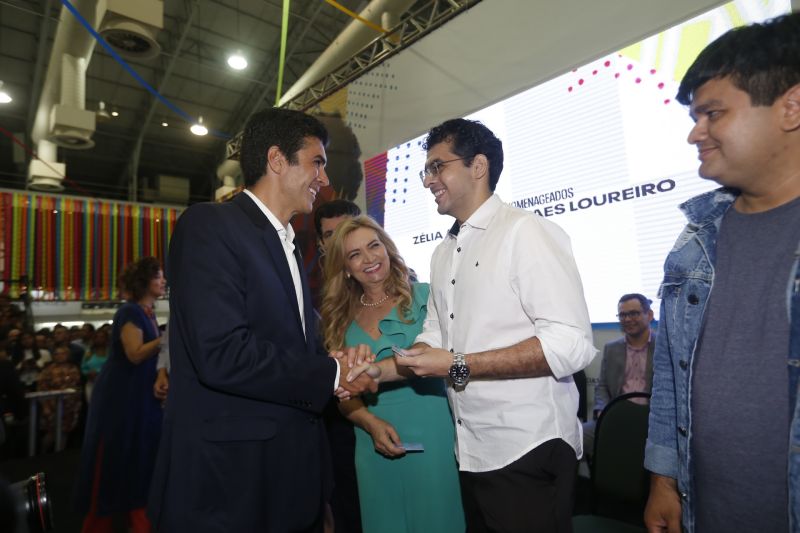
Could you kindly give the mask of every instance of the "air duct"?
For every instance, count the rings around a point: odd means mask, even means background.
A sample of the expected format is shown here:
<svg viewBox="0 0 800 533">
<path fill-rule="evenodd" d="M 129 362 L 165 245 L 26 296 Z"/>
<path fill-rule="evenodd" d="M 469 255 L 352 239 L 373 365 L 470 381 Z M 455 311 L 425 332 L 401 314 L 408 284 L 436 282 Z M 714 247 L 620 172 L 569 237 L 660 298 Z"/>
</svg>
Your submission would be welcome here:
<svg viewBox="0 0 800 533">
<path fill-rule="evenodd" d="M 83 57 L 76 57 L 66 53 L 61 56 L 60 103 L 53 106 L 51 112 L 49 140 L 62 147 L 73 149 L 89 149 L 95 145 L 91 138 L 95 128 L 95 112 L 85 110 L 85 77 L 88 60 Z"/>
<path fill-rule="evenodd" d="M 227 159 L 217 168 L 217 176 L 222 182 L 222 186 L 218 187 L 215 192 L 215 200 L 218 201 L 223 197 L 237 189 L 237 179 L 241 174 L 241 170 L 240 163 L 235 160 Z"/>
<path fill-rule="evenodd" d="M 51 192 L 57 192 L 63 190 L 62 180 L 66 169 L 65 163 L 56 163 L 56 145 L 46 140 L 43 140 L 38 143 L 38 159 L 32 159 L 28 168 L 28 185 L 30 189 Z"/>
<path fill-rule="evenodd" d="M 28 186 L 33 189 L 52 191 L 63 190 L 61 183 L 66 167 L 56 161 L 56 145 L 50 142 L 51 137 L 63 146 L 70 148 L 81 147 L 88 149 L 94 127 L 94 114 L 83 109 L 85 98 L 85 71 L 95 45 L 95 39 L 81 25 L 66 7 L 62 6 L 45 77 L 30 137 L 36 145 L 39 160 L 32 160 L 28 170 Z M 97 0 L 74 0 L 73 6 L 91 24 L 95 27 L 97 6 Z M 63 95 L 62 72 L 66 67 L 65 83 L 80 83 L 79 87 L 70 87 Z"/>
<path fill-rule="evenodd" d="M 28 186 L 33 189 L 62 190 L 60 182 L 64 173 L 65 166 L 56 162 L 56 148 L 50 141 L 69 149 L 90 149 L 94 144 L 91 138 L 95 128 L 95 113 L 85 110 L 85 74 L 96 43 L 95 39 L 66 7 L 62 7 L 46 73 L 30 137 L 36 145 L 40 161 L 32 160 L 28 173 Z M 73 0 L 72 5 L 93 28 L 101 27 L 100 20 L 108 30 L 127 28 L 131 35 L 144 35 L 143 40 L 149 43 L 146 47 L 122 45 L 139 51 L 137 58 L 159 53 L 154 33 L 163 26 L 163 0 Z"/>
<path fill-rule="evenodd" d="M 358 20 L 353 20 L 283 96 L 279 102 L 282 106 L 338 67 L 376 38 L 380 36 L 376 31 Z M 372 0 L 360 14 L 361 17 L 376 24 L 380 24 L 384 21 L 389 22 L 399 22 L 401 16 L 414 4 L 416 0 Z"/>
<path fill-rule="evenodd" d="M 98 32 L 121 56 L 133 59 L 149 59 L 157 56 L 162 51 L 156 39 L 158 31 L 163 29 L 163 0 L 100 0 L 98 10 L 102 15 Z"/>
</svg>

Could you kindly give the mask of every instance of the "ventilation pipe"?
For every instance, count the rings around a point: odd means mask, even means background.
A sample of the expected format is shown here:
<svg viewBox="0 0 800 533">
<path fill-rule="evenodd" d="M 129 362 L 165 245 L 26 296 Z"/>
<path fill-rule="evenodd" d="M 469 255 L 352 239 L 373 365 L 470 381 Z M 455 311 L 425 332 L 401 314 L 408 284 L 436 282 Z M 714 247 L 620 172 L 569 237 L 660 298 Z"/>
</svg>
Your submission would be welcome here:
<svg viewBox="0 0 800 533">
<path fill-rule="evenodd" d="M 91 135 L 94 129 L 94 113 L 82 109 L 85 98 L 85 70 L 95 45 L 95 40 L 66 8 L 62 6 L 45 78 L 33 124 L 31 135 L 41 161 L 32 160 L 28 172 L 28 186 L 33 189 L 56 191 L 64 189 L 61 181 L 66 167 L 56 161 L 56 146 L 51 140 L 71 148 L 87 148 L 91 146 Z M 97 0 L 74 0 L 73 5 L 90 24 L 95 25 Z M 62 100 L 62 69 L 66 66 L 68 71 L 65 77 L 74 82 L 80 76 L 82 86 L 71 91 Z M 80 105 L 72 109 L 67 102 Z"/>
<path fill-rule="evenodd" d="M 85 110 L 86 82 L 86 71 L 96 43 L 94 38 L 66 7 L 62 7 L 45 78 L 33 124 L 31 135 L 41 161 L 32 160 L 28 173 L 28 186 L 33 189 L 56 191 L 64 189 L 61 180 L 65 170 L 64 165 L 56 162 L 56 145 L 71 149 L 87 149 L 95 146 L 91 138 L 95 128 L 95 112 Z M 140 33 L 146 34 L 136 46 L 138 52 L 142 51 L 141 41 L 149 42 L 143 53 L 133 54 L 137 57 L 149 57 L 153 52 L 158 53 L 157 44 L 153 47 L 155 31 L 163 27 L 163 0 L 138 0 L 134 2 L 122 0 L 73 0 L 72 5 L 93 28 L 101 27 L 100 21 L 110 30 L 124 28 L 130 38 L 127 42 Z"/>
<path fill-rule="evenodd" d="M 333 42 L 283 96 L 280 101 L 281 107 L 341 65 L 368 44 L 380 35 L 373 29 L 358 20 L 353 20 Z M 360 14 L 361 17 L 376 24 L 380 24 L 384 21 L 388 22 L 399 21 L 402 15 L 414 4 L 416 0 L 372 0 Z M 391 27 L 382 26 L 387 30 Z"/>
<path fill-rule="evenodd" d="M 32 189 L 51 192 L 57 192 L 63 190 L 62 180 L 66 169 L 66 164 L 56 162 L 57 148 L 55 144 L 46 140 L 40 140 L 37 146 L 37 151 L 38 159 L 31 159 L 28 169 L 28 186 Z"/>
<path fill-rule="evenodd" d="M 163 0 L 99 0 L 98 11 L 103 14 L 97 18 L 100 22 L 98 31 L 108 43 L 114 49 L 123 57 L 134 59 L 149 59 L 157 56 L 162 51 L 156 39 L 158 31 L 163 29 Z"/>
<path fill-rule="evenodd" d="M 50 129 L 49 139 L 57 145 L 65 148 L 76 149 L 88 149 L 93 147 L 94 143 L 91 138 L 95 128 L 95 113 L 85 109 L 85 95 L 86 71 L 89 60 L 85 57 L 78 57 L 65 53 L 61 57 L 60 103 L 54 105 L 51 112 Z"/>
<path fill-rule="evenodd" d="M 222 186 L 218 187 L 215 192 L 215 200 L 218 201 L 226 195 L 234 191 L 237 187 L 237 179 L 241 174 L 241 170 L 240 163 L 235 160 L 227 159 L 217 168 L 217 176 L 222 182 Z"/>
</svg>

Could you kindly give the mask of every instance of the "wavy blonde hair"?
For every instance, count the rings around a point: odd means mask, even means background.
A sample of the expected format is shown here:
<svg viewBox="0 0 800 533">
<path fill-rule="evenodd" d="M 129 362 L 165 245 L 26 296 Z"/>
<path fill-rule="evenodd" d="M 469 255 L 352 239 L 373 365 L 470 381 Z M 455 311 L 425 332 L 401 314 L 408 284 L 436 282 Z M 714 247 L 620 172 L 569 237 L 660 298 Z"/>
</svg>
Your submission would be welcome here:
<svg viewBox="0 0 800 533">
<path fill-rule="evenodd" d="M 344 242 L 348 235 L 360 228 L 366 228 L 375 231 L 378 238 L 385 247 L 390 261 L 390 272 L 384 283 L 386 294 L 393 298 L 398 298 L 398 314 L 404 322 L 409 320 L 412 298 L 412 291 L 409 279 L 408 269 L 391 238 L 375 220 L 368 216 L 363 215 L 346 220 L 339 225 L 334 233 L 323 263 L 324 287 L 321 308 L 324 344 L 328 351 L 343 349 L 344 345 L 345 332 L 353 320 L 360 305 L 359 299 L 364 293 L 360 284 L 352 277 L 346 277 Z"/>
</svg>

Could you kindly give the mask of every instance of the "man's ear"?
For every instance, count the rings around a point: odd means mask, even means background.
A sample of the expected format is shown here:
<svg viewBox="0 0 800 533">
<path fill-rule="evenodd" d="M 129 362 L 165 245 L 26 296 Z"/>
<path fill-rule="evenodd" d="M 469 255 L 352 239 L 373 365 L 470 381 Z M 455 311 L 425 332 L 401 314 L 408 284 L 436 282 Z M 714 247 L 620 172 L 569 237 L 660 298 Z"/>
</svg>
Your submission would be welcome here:
<svg viewBox="0 0 800 533">
<path fill-rule="evenodd" d="M 280 174 L 286 162 L 286 160 L 283 154 L 280 149 L 276 146 L 271 146 L 267 151 L 267 168 L 271 170 L 274 174 Z"/>
<path fill-rule="evenodd" d="M 488 160 L 484 154 L 478 154 L 473 157 L 472 167 L 475 178 L 480 179 L 486 179 L 488 182 L 489 176 L 489 164 Z"/>
<path fill-rule="evenodd" d="M 800 84 L 797 84 L 792 87 L 781 97 L 782 103 L 782 127 L 784 131 L 788 132 L 800 130 Z"/>
</svg>

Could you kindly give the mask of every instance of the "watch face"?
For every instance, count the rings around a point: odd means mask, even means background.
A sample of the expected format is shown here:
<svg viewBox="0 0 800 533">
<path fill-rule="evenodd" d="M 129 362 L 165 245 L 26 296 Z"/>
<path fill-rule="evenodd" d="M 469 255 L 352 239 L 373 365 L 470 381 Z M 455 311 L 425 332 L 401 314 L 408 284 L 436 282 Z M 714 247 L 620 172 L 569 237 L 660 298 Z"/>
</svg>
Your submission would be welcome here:
<svg viewBox="0 0 800 533">
<path fill-rule="evenodd" d="M 454 364 L 450 367 L 449 371 L 449 375 L 453 382 L 458 385 L 463 385 L 468 379 L 470 375 L 470 371 L 468 365 L 461 363 L 463 364 Z"/>
</svg>

